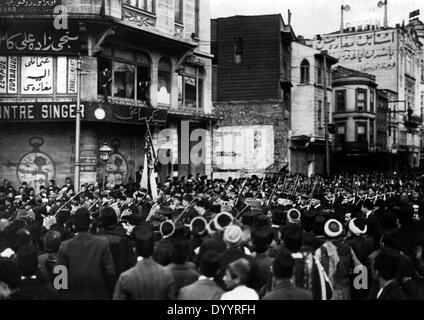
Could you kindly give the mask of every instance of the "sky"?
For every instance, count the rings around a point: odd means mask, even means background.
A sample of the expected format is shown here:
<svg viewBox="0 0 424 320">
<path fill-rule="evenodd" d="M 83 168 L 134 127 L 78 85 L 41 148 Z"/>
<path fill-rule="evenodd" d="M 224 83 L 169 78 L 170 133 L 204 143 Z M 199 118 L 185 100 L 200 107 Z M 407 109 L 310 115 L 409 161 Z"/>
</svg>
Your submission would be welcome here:
<svg viewBox="0 0 424 320">
<path fill-rule="evenodd" d="M 318 34 L 322 34 L 339 30 L 340 26 L 340 5 L 349 5 L 351 11 L 345 12 L 345 24 L 349 23 L 353 26 L 368 21 L 378 21 L 383 25 L 384 9 L 376 7 L 379 0 L 210 0 L 212 18 L 225 17 L 236 15 L 246 15 L 281 14 L 285 23 L 287 23 L 288 9 L 290 9 L 292 16 L 291 23 L 296 35 L 301 35 L 310 38 Z M 388 22 L 389 26 L 394 26 L 398 23 L 402 24 L 402 20 L 408 21 L 410 12 L 420 8 L 421 18 L 424 22 L 424 0 L 388 0 Z"/>
</svg>

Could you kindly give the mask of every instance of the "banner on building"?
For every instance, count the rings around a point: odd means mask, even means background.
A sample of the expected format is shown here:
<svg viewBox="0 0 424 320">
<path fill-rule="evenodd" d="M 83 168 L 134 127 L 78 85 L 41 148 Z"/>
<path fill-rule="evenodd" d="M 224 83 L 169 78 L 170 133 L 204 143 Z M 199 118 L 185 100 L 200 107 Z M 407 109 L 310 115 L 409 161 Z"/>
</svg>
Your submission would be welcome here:
<svg viewBox="0 0 424 320">
<path fill-rule="evenodd" d="M 0 15 L 23 15 L 27 14 L 48 15 L 52 15 L 55 7 L 62 4 L 62 0 L 2 0 L 0 3 Z"/>
<path fill-rule="evenodd" d="M 79 53 L 81 44 L 80 39 L 78 25 L 75 23 L 68 23 L 68 29 L 56 29 L 53 24 L 53 19 L 47 22 L 21 21 L 6 21 L 6 26 L 0 30 L 0 54 L 29 54 L 33 55 L 60 54 L 74 54 Z"/>
</svg>

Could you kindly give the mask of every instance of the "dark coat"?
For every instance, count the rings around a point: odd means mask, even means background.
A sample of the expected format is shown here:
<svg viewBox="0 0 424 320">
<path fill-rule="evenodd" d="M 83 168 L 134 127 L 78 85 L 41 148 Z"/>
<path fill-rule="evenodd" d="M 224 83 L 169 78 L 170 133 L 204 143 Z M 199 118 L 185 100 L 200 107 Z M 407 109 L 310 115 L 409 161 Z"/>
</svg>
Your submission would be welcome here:
<svg viewBox="0 0 424 320">
<path fill-rule="evenodd" d="M 125 271 L 133 267 L 136 263 L 136 256 L 133 245 L 122 225 L 118 225 L 112 229 L 103 229 L 99 232 L 98 236 L 102 237 L 106 239 L 109 245 L 113 260 L 116 274 L 118 276 Z"/>
<path fill-rule="evenodd" d="M 214 281 L 207 279 L 201 279 L 190 285 L 182 288 L 179 293 L 178 300 L 219 300 L 224 292 Z"/>
<path fill-rule="evenodd" d="M 407 300 L 407 298 L 398 282 L 394 281 L 385 287 L 382 292 L 378 298 L 375 299 L 379 300 Z"/>
<path fill-rule="evenodd" d="M 172 263 L 165 268 L 170 271 L 175 281 L 175 286 L 176 294 L 177 296 L 181 288 L 189 285 L 197 281 L 199 277 L 199 273 L 195 269 L 194 263 L 186 262 L 186 263 L 179 265 Z"/>
<path fill-rule="evenodd" d="M 306 290 L 298 288 L 292 284 L 289 280 L 284 280 L 263 298 L 263 300 L 312 300 L 312 294 Z"/>
<path fill-rule="evenodd" d="M 13 294 L 10 298 L 13 300 L 57 300 L 59 297 L 58 293 L 47 284 L 37 278 L 35 279 L 28 278 L 20 281 L 19 290 Z"/>
<path fill-rule="evenodd" d="M 121 274 L 115 288 L 113 299 L 116 300 L 170 300 L 175 299 L 175 295 L 174 278 L 169 270 L 155 262 L 153 259 L 149 258 L 138 262 L 134 267 Z"/>
<path fill-rule="evenodd" d="M 259 275 L 258 282 L 259 280 L 258 287 L 263 288 L 269 285 L 272 277 L 271 271 L 271 267 L 273 263 L 274 259 L 274 258 L 270 257 L 268 250 L 267 252 L 263 253 L 256 253 L 255 257 L 254 258 L 258 267 L 258 273 Z"/>
<path fill-rule="evenodd" d="M 82 300 L 89 299 L 110 299 L 115 281 L 115 273 L 112 256 L 109 247 L 108 242 L 103 238 L 92 235 L 86 232 L 80 232 L 73 239 L 63 242 L 60 247 L 58 253 L 58 264 L 67 267 L 68 275 L 69 290 L 64 291 L 66 298 Z"/>
</svg>

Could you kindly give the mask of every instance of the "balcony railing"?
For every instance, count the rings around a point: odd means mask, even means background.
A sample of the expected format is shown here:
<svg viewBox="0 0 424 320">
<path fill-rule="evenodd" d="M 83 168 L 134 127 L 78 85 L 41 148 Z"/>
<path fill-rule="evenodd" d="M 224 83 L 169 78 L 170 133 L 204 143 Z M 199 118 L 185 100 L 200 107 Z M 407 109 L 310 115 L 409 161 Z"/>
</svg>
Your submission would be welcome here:
<svg viewBox="0 0 424 320">
<path fill-rule="evenodd" d="M 412 128 L 416 128 L 421 125 L 422 125 L 422 119 L 420 116 L 416 116 L 412 115 L 413 116 L 405 116 L 404 119 L 404 125 L 407 127 Z"/>
</svg>

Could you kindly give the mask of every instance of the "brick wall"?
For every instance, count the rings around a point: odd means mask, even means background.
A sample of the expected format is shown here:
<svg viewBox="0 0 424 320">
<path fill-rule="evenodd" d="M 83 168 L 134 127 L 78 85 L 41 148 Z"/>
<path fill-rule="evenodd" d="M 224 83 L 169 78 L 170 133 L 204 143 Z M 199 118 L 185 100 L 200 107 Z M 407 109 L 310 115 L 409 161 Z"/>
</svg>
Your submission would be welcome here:
<svg viewBox="0 0 424 320">
<path fill-rule="evenodd" d="M 289 120 L 284 118 L 284 109 L 282 101 L 275 100 L 273 101 L 239 102 L 235 103 L 228 102 L 218 103 L 214 104 L 214 108 L 217 115 L 223 119 L 217 126 L 241 126 L 264 125 L 273 125 L 274 129 L 274 166 L 278 169 L 282 167 L 287 158 L 289 126 Z"/>
</svg>

